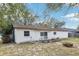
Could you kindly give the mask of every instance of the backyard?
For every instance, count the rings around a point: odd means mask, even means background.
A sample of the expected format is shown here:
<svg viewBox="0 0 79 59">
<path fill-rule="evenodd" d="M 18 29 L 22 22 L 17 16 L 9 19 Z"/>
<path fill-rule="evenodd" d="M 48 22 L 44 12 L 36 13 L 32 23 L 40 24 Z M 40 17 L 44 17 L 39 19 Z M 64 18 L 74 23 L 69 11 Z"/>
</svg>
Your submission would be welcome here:
<svg viewBox="0 0 79 59">
<path fill-rule="evenodd" d="M 15 55 L 20 56 L 71 56 L 76 55 L 74 56 L 79 56 L 79 46 L 78 48 L 79 44 L 79 38 L 70 38 L 56 42 L 46 43 L 33 43 L 35 44 L 29 43 L 16 44 L 14 43 L 4 44 L 0 43 L 0 53 L 1 57 L 3 55 L 9 56 L 7 55 L 11 56 L 9 55 L 13 56 L 17 56 Z M 69 48 L 62 45 L 63 42 L 72 42 L 73 43 L 75 47 Z"/>
</svg>

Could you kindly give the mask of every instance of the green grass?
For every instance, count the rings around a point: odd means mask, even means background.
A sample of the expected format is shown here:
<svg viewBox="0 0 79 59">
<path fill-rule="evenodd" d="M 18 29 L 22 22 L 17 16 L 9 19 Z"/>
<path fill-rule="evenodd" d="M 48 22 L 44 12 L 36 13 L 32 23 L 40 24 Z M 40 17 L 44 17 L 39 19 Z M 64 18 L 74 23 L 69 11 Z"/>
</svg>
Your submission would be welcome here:
<svg viewBox="0 0 79 59">
<path fill-rule="evenodd" d="M 75 43 L 79 43 L 79 38 L 75 38 L 71 37 L 73 38 L 69 38 L 67 39 L 61 41 L 63 42 L 68 42 Z"/>
<path fill-rule="evenodd" d="M 5 55 L 9 55 L 16 56 L 14 55 L 21 56 L 35 56 L 33 55 L 38 56 L 71 56 L 76 55 L 74 56 L 79 56 L 79 48 L 74 47 L 76 48 L 71 48 L 65 47 L 61 44 L 64 42 L 70 42 L 74 43 L 75 46 L 77 44 L 79 47 L 79 38 L 69 38 L 58 42 L 46 43 L 37 43 L 33 44 L 29 43 L 19 44 L 9 43 L 11 44 L 4 44 L 0 43 L 0 55 L 3 55 L 1 56 Z"/>
</svg>

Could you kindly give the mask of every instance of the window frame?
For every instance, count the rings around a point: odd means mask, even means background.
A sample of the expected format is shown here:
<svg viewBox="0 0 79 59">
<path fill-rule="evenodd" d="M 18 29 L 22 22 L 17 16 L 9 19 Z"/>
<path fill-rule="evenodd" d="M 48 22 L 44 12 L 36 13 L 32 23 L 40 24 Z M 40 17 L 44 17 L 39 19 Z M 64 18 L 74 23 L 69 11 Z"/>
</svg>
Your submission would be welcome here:
<svg viewBox="0 0 79 59">
<path fill-rule="evenodd" d="M 24 31 L 24 36 L 30 36 L 30 31 Z"/>
<path fill-rule="evenodd" d="M 56 35 L 56 32 L 53 32 L 54 35 Z"/>
<path fill-rule="evenodd" d="M 48 32 L 40 32 L 40 36 L 48 36 Z"/>
</svg>

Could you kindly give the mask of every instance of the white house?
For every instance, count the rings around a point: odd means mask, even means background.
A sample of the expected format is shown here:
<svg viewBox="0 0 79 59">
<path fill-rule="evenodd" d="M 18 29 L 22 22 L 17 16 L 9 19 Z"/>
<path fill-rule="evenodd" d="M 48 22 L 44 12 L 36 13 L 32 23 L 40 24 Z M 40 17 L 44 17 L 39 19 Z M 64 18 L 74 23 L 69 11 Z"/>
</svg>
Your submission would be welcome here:
<svg viewBox="0 0 79 59">
<path fill-rule="evenodd" d="M 13 25 L 14 31 L 13 30 L 14 36 L 13 34 L 14 40 L 16 43 L 20 43 L 24 42 L 33 41 L 46 40 L 50 40 L 54 38 L 68 38 L 68 31 L 63 29 L 58 29 L 48 28 L 45 26 L 40 26 L 26 25 Z"/>
</svg>

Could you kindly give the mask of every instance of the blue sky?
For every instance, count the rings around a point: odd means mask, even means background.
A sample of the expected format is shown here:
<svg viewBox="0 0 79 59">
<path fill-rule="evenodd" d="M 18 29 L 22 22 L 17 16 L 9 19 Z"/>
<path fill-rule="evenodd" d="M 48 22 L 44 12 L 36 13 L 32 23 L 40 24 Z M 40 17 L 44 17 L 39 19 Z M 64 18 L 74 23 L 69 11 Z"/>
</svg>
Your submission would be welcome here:
<svg viewBox="0 0 79 59">
<path fill-rule="evenodd" d="M 63 6 L 63 8 L 59 11 L 58 12 L 52 12 L 51 15 L 52 16 L 57 19 L 61 21 L 65 21 L 65 27 L 67 27 L 67 28 L 74 28 L 74 29 L 77 28 L 77 26 L 79 25 L 79 20 L 78 20 L 79 18 L 69 18 L 64 16 L 65 16 L 70 14 L 78 13 L 79 12 L 79 7 L 70 8 L 69 10 L 67 10 L 67 6 Z M 28 4 L 28 7 L 32 12 L 38 15 L 42 18 L 43 17 L 43 14 L 42 14 L 43 12 L 46 9 L 46 5 L 45 4 L 32 3 L 32 4 Z M 43 20 L 43 19 L 40 19 Z M 65 13 L 67 13 L 65 14 Z M 67 10 L 67 11 L 66 11 Z"/>
</svg>

